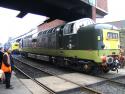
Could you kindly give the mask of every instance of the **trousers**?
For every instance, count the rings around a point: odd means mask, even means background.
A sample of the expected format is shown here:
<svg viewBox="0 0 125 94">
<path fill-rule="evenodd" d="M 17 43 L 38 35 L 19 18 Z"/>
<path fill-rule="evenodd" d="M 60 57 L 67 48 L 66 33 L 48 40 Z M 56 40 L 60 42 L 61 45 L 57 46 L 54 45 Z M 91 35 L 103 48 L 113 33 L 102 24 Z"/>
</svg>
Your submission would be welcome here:
<svg viewBox="0 0 125 94">
<path fill-rule="evenodd" d="M 11 73 L 9 72 L 5 72 L 5 80 L 6 88 L 9 88 L 10 87 L 10 83 Z"/>
</svg>

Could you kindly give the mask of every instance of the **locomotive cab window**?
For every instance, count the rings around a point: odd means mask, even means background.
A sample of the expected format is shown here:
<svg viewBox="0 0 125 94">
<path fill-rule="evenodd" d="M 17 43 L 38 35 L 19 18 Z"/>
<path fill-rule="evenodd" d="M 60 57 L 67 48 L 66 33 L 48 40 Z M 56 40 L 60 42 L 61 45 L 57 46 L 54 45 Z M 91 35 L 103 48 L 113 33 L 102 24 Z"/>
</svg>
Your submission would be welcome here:
<svg viewBox="0 0 125 94">
<path fill-rule="evenodd" d="M 19 44 L 15 44 L 14 46 L 19 46 Z"/>
<path fill-rule="evenodd" d="M 73 34 L 73 30 L 74 24 L 72 23 L 73 24 L 68 24 L 64 27 L 63 32 L 64 36 L 65 35 Z"/>
<path fill-rule="evenodd" d="M 108 32 L 107 35 L 107 39 L 118 39 L 118 33 L 116 33 Z"/>
</svg>

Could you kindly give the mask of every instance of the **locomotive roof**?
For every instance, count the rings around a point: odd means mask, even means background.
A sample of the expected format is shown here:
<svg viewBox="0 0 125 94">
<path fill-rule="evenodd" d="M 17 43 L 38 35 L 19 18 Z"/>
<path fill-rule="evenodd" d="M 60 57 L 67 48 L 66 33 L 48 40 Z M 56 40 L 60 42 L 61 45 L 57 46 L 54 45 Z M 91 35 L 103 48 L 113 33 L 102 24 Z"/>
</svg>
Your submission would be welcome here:
<svg viewBox="0 0 125 94">
<path fill-rule="evenodd" d="M 95 23 L 92 19 L 88 18 L 81 18 L 83 19 L 79 19 L 68 23 L 67 24 L 77 23 L 75 24 L 82 22 L 84 25 L 85 26 L 92 24 L 96 24 Z"/>
<path fill-rule="evenodd" d="M 120 30 L 118 28 L 110 24 L 93 24 L 80 28 L 81 30 L 84 29 L 88 29 L 86 30 L 91 29 L 95 29 L 93 28 L 98 29 L 105 29 L 116 30 Z"/>
<path fill-rule="evenodd" d="M 95 29 L 111 29 L 118 30 L 118 28 L 110 24 L 95 24 Z"/>
</svg>

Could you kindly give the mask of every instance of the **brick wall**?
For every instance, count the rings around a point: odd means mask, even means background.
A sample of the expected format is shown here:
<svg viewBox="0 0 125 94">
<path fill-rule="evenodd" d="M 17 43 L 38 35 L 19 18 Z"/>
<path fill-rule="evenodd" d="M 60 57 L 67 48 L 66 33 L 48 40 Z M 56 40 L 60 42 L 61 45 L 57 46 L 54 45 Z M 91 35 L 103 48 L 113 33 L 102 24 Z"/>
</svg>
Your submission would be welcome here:
<svg viewBox="0 0 125 94">
<path fill-rule="evenodd" d="M 108 11 L 107 4 L 107 0 L 97 0 L 97 7 L 101 8 L 103 10 Z"/>
<path fill-rule="evenodd" d="M 47 30 L 51 28 L 53 28 L 57 26 L 61 25 L 65 23 L 65 21 L 57 19 L 55 20 L 54 20 L 50 22 L 42 24 L 38 26 L 38 31 L 42 31 Z"/>
</svg>

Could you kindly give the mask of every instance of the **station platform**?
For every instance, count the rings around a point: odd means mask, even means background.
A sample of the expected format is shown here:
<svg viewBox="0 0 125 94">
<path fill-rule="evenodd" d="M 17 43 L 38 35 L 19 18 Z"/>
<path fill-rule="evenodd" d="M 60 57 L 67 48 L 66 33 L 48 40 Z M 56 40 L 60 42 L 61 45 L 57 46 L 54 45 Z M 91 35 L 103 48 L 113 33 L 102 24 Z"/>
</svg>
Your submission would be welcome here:
<svg viewBox="0 0 125 94">
<path fill-rule="evenodd" d="M 43 88 L 41 87 L 37 84 L 31 80 L 29 79 L 23 79 L 16 77 L 15 73 L 13 71 L 11 79 L 11 85 L 15 88 L 11 89 L 7 89 L 5 88 L 5 84 L 1 83 L 0 84 L 0 94 L 51 94 Z"/>
<path fill-rule="evenodd" d="M 34 94 L 26 87 L 25 87 L 23 83 L 13 74 L 12 73 L 11 84 L 14 88 L 12 89 L 7 89 L 5 88 L 5 84 L 1 83 L 0 84 L 0 94 Z"/>
</svg>

